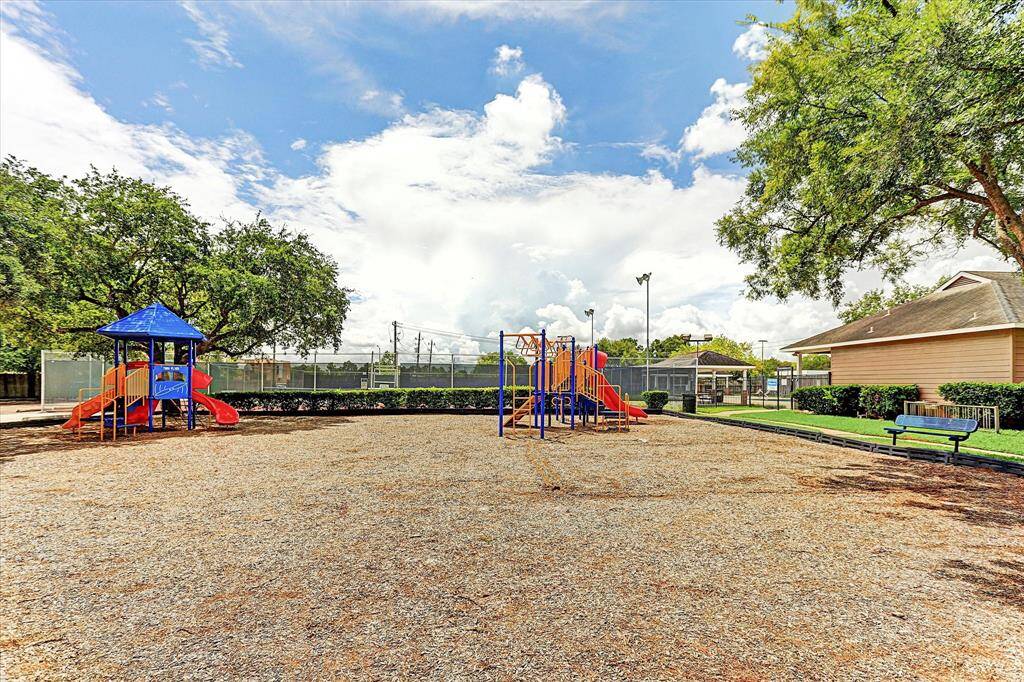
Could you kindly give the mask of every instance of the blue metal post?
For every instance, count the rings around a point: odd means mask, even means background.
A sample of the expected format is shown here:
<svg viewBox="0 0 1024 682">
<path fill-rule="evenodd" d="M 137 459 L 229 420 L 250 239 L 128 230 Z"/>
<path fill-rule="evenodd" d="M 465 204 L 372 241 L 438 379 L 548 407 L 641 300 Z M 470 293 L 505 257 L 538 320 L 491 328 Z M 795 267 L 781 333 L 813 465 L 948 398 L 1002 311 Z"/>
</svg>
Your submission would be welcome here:
<svg viewBox="0 0 1024 682">
<path fill-rule="evenodd" d="M 542 329 L 541 334 L 541 360 L 540 364 L 541 380 L 540 413 L 540 438 L 544 439 L 545 427 L 546 397 L 546 379 L 547 375 L 546 368 L 547 363 L 546 354 L 546 330 Z"/>
<path fill-rule="evenodd" d="M 155 339 L 149 338 L 149 368 L 148 395 L 146 398 L 146 407 L 148 411 L 148 431 L 151 432 L 154 430 L 153 418 L 153 411 L 151 407 L 151 401 L 155 391 Z"/>
<path fill-rule="evenodd" d="M 537 366 L 537 362 L 529 366 L 529 424 L 530 428 L 537 428 L 537 395 L 538 387 L 537 378 L 541 375 L 541 371 Z"/>
<path fill-rule="evenodd" d="M 571 403 L 570 412 L 570 428 L 574 431 L 575 425 L 576 389 L 576 367 L 575 340 L 573 336 L 571 341 L 570 382 Z"/>
<path fill-rule="evenodd" d="M 192 396 L 192 372 L 194 364 L 194 350 L 195 346 L 193 340 L 189 340 L 188 345 L 188 353 L 187 372 L 186 376 L 188 397 L 187 398 L 187 426 L 188 430 L 194 430 L 194 402 Z"/>
<path fill-rule="evenodd" d="M 114 368 L 118 367 L 120 363 L 120 341 L 116 339 L 114 341 Z"/>
<path fill-rule="evenodd" d="M 498 412 L 499 416 L 498 425 L 499 437 L 503 436 L 504 406 L 504 389 L 505 377 L 504 354 L 504 334 L 503 330 L 499 332 L 499 375 L 498 398 Z"/>
</svg>

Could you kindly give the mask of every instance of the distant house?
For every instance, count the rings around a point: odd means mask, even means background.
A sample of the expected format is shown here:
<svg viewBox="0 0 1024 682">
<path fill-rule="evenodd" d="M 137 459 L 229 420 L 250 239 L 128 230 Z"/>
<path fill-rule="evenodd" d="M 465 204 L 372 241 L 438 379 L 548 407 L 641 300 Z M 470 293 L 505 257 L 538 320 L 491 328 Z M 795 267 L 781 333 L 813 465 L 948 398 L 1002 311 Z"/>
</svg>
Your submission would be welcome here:
<svg viewBox="0 0 1024 682">
<path fill-rule="evenodd" d="M 890 309 L 882 313 L 835 328 L 786 346 L 782 350 L 798 355 L 798 368 L 802 355 L 824 353 L 831 354 L 832 384 L 917 384 L 924 400 L 941 400 L 937 386 L 951 381 L 1024 382 L 1024 282 L 1019 274 L 1008 272 L 962 271 L 922 298 Z"/>
</svg>

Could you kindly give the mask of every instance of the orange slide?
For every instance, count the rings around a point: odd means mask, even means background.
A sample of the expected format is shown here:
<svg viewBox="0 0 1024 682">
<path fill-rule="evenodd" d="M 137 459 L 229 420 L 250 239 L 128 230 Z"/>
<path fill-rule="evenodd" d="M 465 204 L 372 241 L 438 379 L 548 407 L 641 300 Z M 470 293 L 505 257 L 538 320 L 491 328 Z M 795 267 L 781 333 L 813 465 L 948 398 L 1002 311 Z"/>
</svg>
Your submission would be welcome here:
<svg viewBox="0 0 1024 682">
<path fill-rule="evenodd" d="M 110 399 L 100 395 L 98 395 L 75 406 L 72 411 L 69 419 L 61 426 L 65 429 L 69 429 L 78 428 L 83 420 L 99 411 L 102 407 Z"/>
</svg>

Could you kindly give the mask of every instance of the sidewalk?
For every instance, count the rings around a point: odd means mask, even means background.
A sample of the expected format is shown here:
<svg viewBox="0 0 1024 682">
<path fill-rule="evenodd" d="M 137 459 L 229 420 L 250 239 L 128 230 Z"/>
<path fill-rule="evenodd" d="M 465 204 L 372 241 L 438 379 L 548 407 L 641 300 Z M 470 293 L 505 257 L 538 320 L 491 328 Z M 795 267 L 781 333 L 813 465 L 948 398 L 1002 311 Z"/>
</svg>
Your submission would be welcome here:
<svg viewBox="0 0 1024 682">
<path fill-rule="evenodd" d="M 22 403 L 8 402 L 0 402 L 0 424 L 20 424 L 27 425 L 35 422 L 50 423 L 56 420 L 67 420 L 75 403 L 64 403 L 47 406 L 44 410 L 39 402 L 26 402 Z"/>
</svg>

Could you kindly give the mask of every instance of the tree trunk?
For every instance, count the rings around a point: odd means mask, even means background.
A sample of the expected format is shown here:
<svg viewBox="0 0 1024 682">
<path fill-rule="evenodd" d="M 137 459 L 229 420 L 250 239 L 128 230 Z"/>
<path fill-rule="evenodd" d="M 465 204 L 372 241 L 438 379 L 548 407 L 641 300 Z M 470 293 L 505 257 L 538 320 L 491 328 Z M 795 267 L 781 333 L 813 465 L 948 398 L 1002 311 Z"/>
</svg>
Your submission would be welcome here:
<svg viewBox="0 0 1024 682">
<path fill-rule="evenodd" d="M 971 173 L 985 191 L 991 209 L 995 217 L 997 240 L 1006 255 L 1012 257 L 1024 271 L 1024 220 L 1014 208 L 1000 186 L 997 175 L 989 155 L 983 153 L 980 164 L 968 160 L 966 164 Z"/>
</svg>

